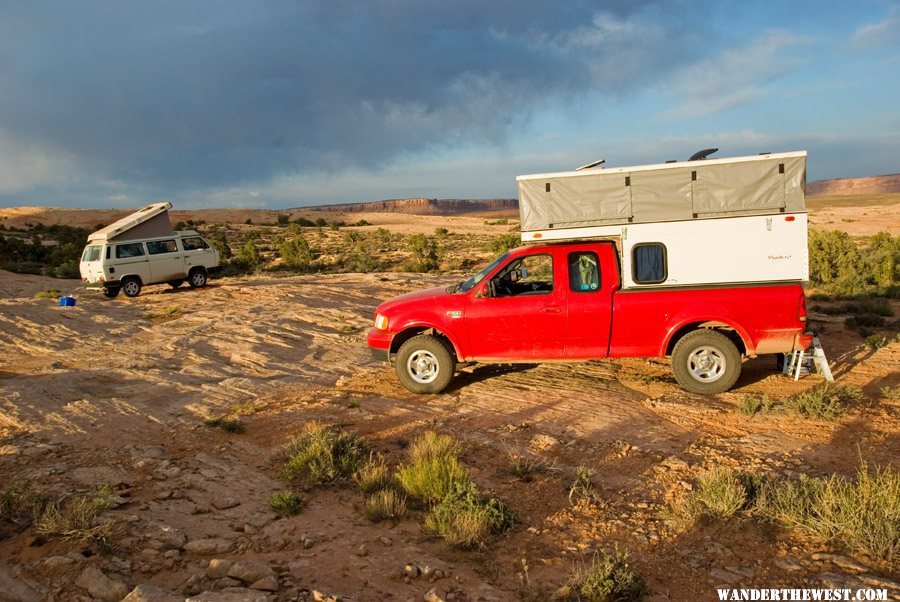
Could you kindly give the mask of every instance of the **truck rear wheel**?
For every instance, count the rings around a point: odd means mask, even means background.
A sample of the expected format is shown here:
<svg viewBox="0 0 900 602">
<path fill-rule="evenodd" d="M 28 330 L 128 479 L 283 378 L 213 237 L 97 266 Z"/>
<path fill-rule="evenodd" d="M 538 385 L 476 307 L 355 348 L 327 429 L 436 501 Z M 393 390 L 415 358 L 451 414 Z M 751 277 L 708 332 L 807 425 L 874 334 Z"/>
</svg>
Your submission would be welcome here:
<svg viewBox="0 0 900 602">
<path fill-rule="evenodd" d="M 741 369 L 741 356 L 733 342 L 725 335 L 717 331 L 704 329 L 691 332 L 684 336 L 675 346 L 672 356 L 672 366 L 675 378 L 681 387 L 690 392 L 709 395 L 725 392 L 731 388 L 738 379 Z"/>
<path fill-rule="evenodd" d="M 412 338 L 402 344 L 396 358 L 395 370 L 402 385 L 411 392 L 418 393 L 438 393 L 447 387 L 453 376 L 455 368 L 455 362 L 452 351 L 448 347 L 441 339 L 430 335 L 420 335 Z"/>
</svg>

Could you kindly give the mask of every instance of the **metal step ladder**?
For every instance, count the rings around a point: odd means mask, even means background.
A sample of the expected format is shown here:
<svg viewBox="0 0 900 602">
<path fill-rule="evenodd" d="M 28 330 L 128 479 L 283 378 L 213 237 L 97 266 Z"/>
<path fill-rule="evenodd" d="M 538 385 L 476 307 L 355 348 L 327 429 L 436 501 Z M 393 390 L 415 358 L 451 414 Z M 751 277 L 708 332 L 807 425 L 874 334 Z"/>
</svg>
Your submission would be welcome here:
<svg viewBox="0 0 900 602">
<path fill-rule="evenodd" d="M 826 357 L 818 336 L 814 336 L 812 344 L 809 352 L 802 350 L 795 352 L 784 354 L 784 359 L 783 374 L 792 376 L 796 382 L 802 374 L 807 374 L 811 373 L 814 367 L 818 373 L 823 374 L 827 382 L 833 382 L 834 379 Z"/>
</svg>

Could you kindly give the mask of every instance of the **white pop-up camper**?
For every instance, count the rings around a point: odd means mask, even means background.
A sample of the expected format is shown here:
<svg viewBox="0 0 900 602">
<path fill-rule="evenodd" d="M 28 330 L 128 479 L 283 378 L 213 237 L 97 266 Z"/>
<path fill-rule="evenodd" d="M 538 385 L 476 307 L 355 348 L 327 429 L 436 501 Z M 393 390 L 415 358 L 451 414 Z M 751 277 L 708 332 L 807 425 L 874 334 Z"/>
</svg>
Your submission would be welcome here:
<svg viewBox="0 0 900 602">
<path fill-rule="evenodd" d="M 806 151 L 729 158 L 707 159 L 620 168 L 593 167 L 567 172 L 518 176 L 522 242 L 591 239 L 615 239 L 618 243 L 624 289 L 771 282 L 800 282 L 808 280 L 807 217 L 805 205 Z M 663 282 L 650 283 L 634 273 L 633 258 L 641 245 L 663 246 L 667 273 Z"/>
<path fill-rule="evenodd" d="M 90 285 L 102 286 L 106 297 L 116 297 L 121 289 L 129 297 L 137 296 L 144 285 L 162 283 L 177 287 L 186 281 L 193 287 L 205 286 L 209 272 L 219 265 L 218 252 L 195 231 L 173 231 L 167 211 L 173 206 L 168 201 L 149 205 L 89 235 L 80 264 L 81 279 Z"/>
</svg>

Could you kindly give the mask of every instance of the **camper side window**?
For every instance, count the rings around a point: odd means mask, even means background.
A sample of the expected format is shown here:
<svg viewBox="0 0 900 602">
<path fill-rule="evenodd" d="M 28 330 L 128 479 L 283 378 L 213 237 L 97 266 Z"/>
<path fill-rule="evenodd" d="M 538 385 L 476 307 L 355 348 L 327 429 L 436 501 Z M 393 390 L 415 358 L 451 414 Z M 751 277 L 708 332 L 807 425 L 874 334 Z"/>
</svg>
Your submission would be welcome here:
<svg viewBox="0 0 900 602">
<path fill-rule="evenodd" d="M 185 251 L 197 250 L 202 249 L 209 248 L 206 242 L 202 238 L 198 237 L 189 237 L 182 239 L 182 245 Z"/>
<path fill-rule="evenodd" d="M 598 291 L 600 284 L 600 276 L 598 267 L 599 263 L 596 253 L 590 252 L 569 253 L 568 261 L 570 289 L 575 292 L 589 292 Z"/>
<path fill-rule="evenodd" d="M 120 259 L 123 258 L 139 257 L 144 255 L 143 243 L 130 243 L 128 244 L 121 244 L 116 246 L 116 258 Z"/>
<path fill-rule="evenodd" d="M 148 254 L 153 255 L 168 253 L 174 253 L 178 251 L 174 238 L 173 240 L 157 241 L 147 241 L 147 246 Z"/>
<path fill-rule="evenodd" d="M 634 246 L 632 251 L 633 279 L 637 284 L 655 284 L 663 282 L 667 279 L 667 258 L 665 246 L 661 243 L 642 243 Z"/>
</svg>

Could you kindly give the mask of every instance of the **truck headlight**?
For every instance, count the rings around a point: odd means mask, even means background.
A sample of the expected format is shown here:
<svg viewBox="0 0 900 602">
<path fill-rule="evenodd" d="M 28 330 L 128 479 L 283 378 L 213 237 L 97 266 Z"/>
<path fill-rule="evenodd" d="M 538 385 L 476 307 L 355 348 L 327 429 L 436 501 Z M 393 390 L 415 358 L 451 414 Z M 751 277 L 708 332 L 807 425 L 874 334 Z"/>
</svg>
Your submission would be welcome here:
<svg viewBox="0 0 900 602">
<path fill-rule="evenodd" d="M 376 314 L 375 321 L 375 328 L 379 330 L 388 330 L 388 318 L 380 314 Z"/>
</svg>

